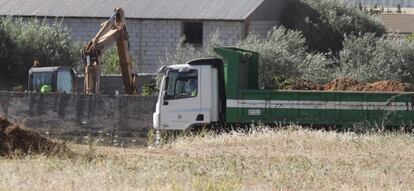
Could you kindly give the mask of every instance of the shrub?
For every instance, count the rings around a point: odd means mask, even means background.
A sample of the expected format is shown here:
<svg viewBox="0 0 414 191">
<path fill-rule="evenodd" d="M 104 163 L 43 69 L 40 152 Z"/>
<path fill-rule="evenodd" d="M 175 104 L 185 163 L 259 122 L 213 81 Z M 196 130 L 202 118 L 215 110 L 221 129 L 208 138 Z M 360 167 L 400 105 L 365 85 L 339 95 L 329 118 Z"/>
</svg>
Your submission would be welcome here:
<svg viewBox="0 0 414 191">
<path fill-rule="evenodd" d="M 56 21 L 50 24 L 44 21 L 40 21 L 36 19 L 28 19 L 4 17 L 0 19 L 0 27 L 11 40 L 6 49 L 11 52 L 13 52 L 13 56 L 9 56 L 0 63 L 1 67 L 7 69 L 0 71 L 1 75 L 13 74 L 8 80 L 26 84 L 27 78 L 27 74 L 34 60 L 38 60 L 41 64 L 41 66 L 70 66 L 72 67 L 78 62 L 80 54 L 80 45 L 71 39 L 69 29 L 60 22 Z"/>
<path fill-rule="evenodd" d="M 15 56 L 17 56 L 14 51 L 16 49 L 16 45 L 15 43 L 8 33 L 3 29 L 5 28 L 0 28 L 0 80 L 2 81 L 6 81 L 13 78 L 14 71 L 18 71 L 19 69 L 16 64 L 9 63 Z"/>
<path fill-rule="evenodd" d="M 351 4 L 344 1 L 336 0 L 291 0 L 286 2 L 286 8 L 282 17 L 282 24 L 289 29 L 297 30 L 301 31 L 306 39 L 306 43 L 311 51 L 319 51 L 326 52 L 333 51 L 336 55 L 342 48 L 344 34 L 349 35 L 355 35 L 367 33 L 373 33 L 377 36 L 380 36 L 385 33 L 385 28 L 379 20 L 372 15 L 360 10 L 357 5 Z"/>
<path fill-rule="evenodd" d="M 167 52 L 165 56 L 161 58 L 160 57 L 160 61 L 161 65 L 170 65 L 183 64 L 187 63 L 187 62 L 198 58 L 207 57 L 212 57 L 216 56 L 216 55 L 213 50 L 216 47 L 222 46 L 225 43 L 220 40 L 220 35 L 218 31 L 215 31 L 217 32 L 210 36 L 207 46 L 204 48 L 197 48 L 195 47 L 191 44 L 185 43 L 185 38 L 181 38 L 177 44 L 175 50 L 172 54 Z"/>
<path fill-rule="evenodd" d="M 265 38 L 254 34 L 249 36 L 238 45 L 243 48 L 258 52 L 260 53 L 259 62 L 259 81 L 261 88 L 271 89 L 275 89 L 279 88 L 278 79 L 286 79 L 286 81 L 292 81 L 291 78 L 295 80 L 301 78 L 318 82 L 326 80 L 328 74 L 320 75 L 316 77 L 308 72 L 322 71 L 319 73 L 326 73 L 324 69 L 329 63 L 329 59 L 326 58 L 324 54 L 310 53 L 306 52 L 306 41 L 301 32 L 289 30 L 282 27 L 274 28 Z"/>
<path fill-rule="evenodd" d="M 335 60 L 330 53 L 326 53 L 328 54 L 306 54 L 306 55 L 302 63 L 297 68 L 301 75 L 300 78 L 307 81 L 311 81 L 320 84 L 324 84 L 334 79 L 334 72 Z"/>
<path fill-rule="evenodd" d="M 261 88 L 272 89 L 277 89 L 290 83 L 294 83 L 298 79 L 308 80 L 320 83 L 326 82 L 332 79 L 333 74 L 329 66 L 332 63 L 327 54 L 313 53 L 307 53 L 306 41 L 301 32 L 289 30 L 285 28 L 281 27 L 272 29 L 266 37 L 255 34 L 251 34 L 244 40 L 236 44 L 238 47 L 258 52 L 260 53 L 259 62 L 259 84 Z M 213 51 L 214 47 L 222 46 L 224 43 L 219 40 L 220 35 L 216 33 L 210 37 L 208 47 L 198 49 L 191 45 L 183 43 L 184 39 L 179 42 L 173 54 L 167 54 L 161 60 L 161 64 L 166 65 L 179 64 L 183 64 L 191 60 L 203 57 L 218 57 Z"/>
<path fill-rule="evenodd" d="M 141 95 L 144 96 L 156 96 L 158 91 L 159 91 L 156 82 L 153 81 L 148 83 L 143 84 L 142 88 L 142 92 Z"/>
<path fill-rule="evenodd" d="M 102 74 L 121 74 L 121 71 L 119 57 L 118 53 L 117 48 L 118 47 L 114 46 L 113 47 L 105 51 L 102 56 Z"/>
<path fill-rule="evenodd" d="M 345 36 L 344 47 L 339 56 L 340 64 L 335 74 L 336 77 L 350 77 L 357 80 L 369 82 L 381 80 L 401 80 L 411 82 L 414 80 L 412 76 L 414 72 L 413 64 L 414 60 L 414 42 L 406 39 L 400 39 L 393 37 L 377 37 L 373 34 L 366 34 L 360 37 L 356 36 Z"/>
</svg>

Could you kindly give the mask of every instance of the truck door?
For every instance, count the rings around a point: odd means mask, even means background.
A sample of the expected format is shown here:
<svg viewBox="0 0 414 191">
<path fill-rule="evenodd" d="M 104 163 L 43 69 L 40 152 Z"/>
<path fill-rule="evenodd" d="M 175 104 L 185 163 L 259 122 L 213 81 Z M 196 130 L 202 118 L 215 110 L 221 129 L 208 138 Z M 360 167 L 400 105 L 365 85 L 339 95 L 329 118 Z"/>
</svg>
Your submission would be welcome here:
<svg viewBox="0 0 414 191">
<path fill-rule="evenodd" d="M 199 78 L 199 69 L 193 68 L 191 69 L 185 68 L 181 70 L 172 70 L 168 71 L 167 76 L 163 101 L 160 108 L 161 113 L 160 120 L 160 124 L 161 128 L 171 130 L 182 130 L 192 125 L 193 124 L 197 123 L 197 118 L 200 113 L 201 109 L 201 102 L 199 92 L 200 83 Z"/>
</svg>

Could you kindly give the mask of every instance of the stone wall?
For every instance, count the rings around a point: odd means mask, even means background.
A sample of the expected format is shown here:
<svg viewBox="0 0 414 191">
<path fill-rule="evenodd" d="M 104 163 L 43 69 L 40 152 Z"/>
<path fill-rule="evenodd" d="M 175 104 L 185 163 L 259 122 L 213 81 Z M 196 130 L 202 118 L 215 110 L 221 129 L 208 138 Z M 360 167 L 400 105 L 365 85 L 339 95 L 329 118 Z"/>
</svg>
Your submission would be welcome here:
<svg viewBox="0 0 414 191">
<path fill-rule="evenodd" d="M 120 75 L 102 75 L 101 77 L 101 81 L 100 86 L 101 92 L 99 93 L 106 95 L 114 95 L 117 90 L 119 94 L 123 94 L 123 85 L 122 76 Z M 155 74 L 141 73 L 138 76 L 136 81 L 137 95 L 141 95 L 143 91 L 143 86 L 151 83 L 155 83 Z M 75 93 L 82 93 L 83 91 L 84 81 L 84 77 L 82 76 L 76 76 L 75 81 Z M 14 87 L 21 85 L 19 84 L 8 83 L 2 82 L 0 81 L 0 91 L 12 91 Z M 27 90 L 27 84 L 23 84 L 23 91 Z"/>
<path fill-rule="evenodd" d="M 22 93 L 0 92 L 0 116 L 6 117 L 10 120 L 40 131 L 42 134 L 58 138 L 81 139 L 85 136 L 99 136 L 97 135 L 109 136 L 113 139 L 117 139 L 119 144 L 129 145 L 133 144 L 140 145 L 145 144 L 148 129 L 152 127 L 152 114 L 155 109 L 156 97 L 122 96 L 115 96 L 72 94 L 52 94 Z"/>
<path fill-rule="evenodd" d="M 102 75 L 100 81 L 101 79 L 100 88 L 100 94 L 107 95 L 115 95 L 116 90 L 119 94 L 124 94 L 122 76 L 120 75 Z M 135 86 L 137 90 L 137 95 L 141 95 L 143 93 L 143 89 L 144 85 L 149 85 L 147 84 L 155 83 L 155 74 L 138 74 L 138 77 L 137 77 Z M 83 93 L 84 83 L 84 77 L 82 76 L 77 76 L 76 79 L 76 88 L 75 92 L 78 93 Z"/>
</svg>

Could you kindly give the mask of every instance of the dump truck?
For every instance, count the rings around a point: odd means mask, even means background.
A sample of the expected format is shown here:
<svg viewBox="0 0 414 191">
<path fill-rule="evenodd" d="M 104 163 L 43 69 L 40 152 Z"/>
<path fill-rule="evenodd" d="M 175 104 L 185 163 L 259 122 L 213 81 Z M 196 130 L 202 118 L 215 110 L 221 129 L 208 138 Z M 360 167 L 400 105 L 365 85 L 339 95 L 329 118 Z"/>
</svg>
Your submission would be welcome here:
<svg viewBox="0 0 414 191">
<path fill-rule="evenodd" d="M 164 67 L 159 71 L 162 78 L 156 109 L 153 115 L 153 125 L 157 133 L 162 130 L 183 130 L 195 127 L 222 125 L 240 126 L 244 124 L 260 123 L 271 124 L 290 124 L 307 125 L 338 126 L 351 125 L 362 122 L 384 126 L 412 126 L 414 118 L 414 92 L 361 92 L 298 90 L 264 90 L 258 88 L 258 62 L 259 54 L 255 52 L 236 48 L 215 48 L 214 51 L 223 58 L 197 59 L 181 65 L 173 65 Z"/>
</svg>

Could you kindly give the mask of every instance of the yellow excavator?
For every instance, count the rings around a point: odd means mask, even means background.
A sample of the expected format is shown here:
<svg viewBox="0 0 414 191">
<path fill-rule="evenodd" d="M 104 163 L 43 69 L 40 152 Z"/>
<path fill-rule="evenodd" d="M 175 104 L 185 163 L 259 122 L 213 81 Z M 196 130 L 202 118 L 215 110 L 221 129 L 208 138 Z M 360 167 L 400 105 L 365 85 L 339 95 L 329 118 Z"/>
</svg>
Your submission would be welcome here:
<svg viewBox="0 0 414 191">
<path fill-rule="evenodd" d="M 95 36 L 82 50 L 82 60 L 84 64 L 84 72 L 85 76 L 84 83 L 84 93 L 91 94 L 99 94 L 100 88 L 100 73 L 102 62 L 102 55 L 104 51 L 110 47 L 116 42 L 119 57 L 122 76 L 125 94 L 136 94 L 136 75 L 132 73 L 132 65 L 131 56 L 129 50 L 128 34 L 126 28 L 126 21 L 124 12 L 122 8 L 116 8 L 110 18 L 106 21 L 102 23 L 99 32 Z"/>
</svg>

